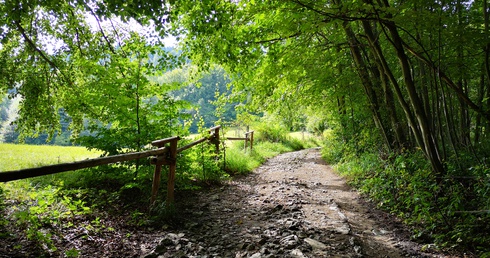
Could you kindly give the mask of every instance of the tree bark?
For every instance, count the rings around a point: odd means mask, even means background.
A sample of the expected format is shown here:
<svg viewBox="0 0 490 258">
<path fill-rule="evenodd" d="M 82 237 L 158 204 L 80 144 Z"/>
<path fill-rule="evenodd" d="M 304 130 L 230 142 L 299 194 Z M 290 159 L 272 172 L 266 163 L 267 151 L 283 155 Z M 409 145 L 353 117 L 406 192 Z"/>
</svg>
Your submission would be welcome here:
<svg viewBox="0 0 490 258">
<path fill-rule="evenodd" d="M 437 146 L 432 132 L 430 129 L 428 121 L 423 104 L 417 92 L 415 84 L 412 77 L 411 67 L 410 66 L 408 57 L 405 52 L 403 41 L 399 34 L 397 29 L 394 23 L 390 21 L 386 21 L 382 23 L 388 30 L 391 37 L 391 42 L 396 52 L 400 65 L 404 81 L 412 107 L 415 114 L 424 144 L 423 148 L 424 152 L 431 164 L 432 168 L 436 175 L 440 176 L 445 174 L 445 170 L 441 160 Z"/>
<path fill-rule="evenodd" d="M 384 95 L 387 112 L 390 119 L 391 125 L 399 148 L 404 147 L 408 147 L 409 144 L 407 138 L 397 114 L 396 109 L 395 102 L 392 89 L 389 86 L 389 82 L 399 89 L 398 85 L 388 65 L 373 31 L 372 25 L 367 21 L 362 21 L 363 28 L 368 40 L 368 42 L 374 54 L 377 66 L 380 72 L 381 84 L 383 88 Z M 411 114 L 408 108 L 408 106 L 400 93 L 398 96 L 398 101 L 402 107 L 407 107 L 404 111 L 408 114 Z M 413 121 L 412 115 L 407 116 L 408 121 Z"/>
<path fill-rule="evenodd" d="M 368 72 L 368 68 L 364 61 L 359 47 L 360 43 L 357 39 L 353 31 L 348 22 L 344 22 L 343 27 L 347 37 L 349 43 L 349 47 L 361 80 L 364 89 L 368 98 L 369 103 L 369 107 L 372 113 L 375 123 L 381 134 L 386 146 L 387 146 L 391 151 L 393 147 L 388 135 L 387 130 L 383 122 L 382 117 L 380 113 L 380 106 L 378 100 L 377 94 L 374 90 L 373 84 Z"/>
</svg>

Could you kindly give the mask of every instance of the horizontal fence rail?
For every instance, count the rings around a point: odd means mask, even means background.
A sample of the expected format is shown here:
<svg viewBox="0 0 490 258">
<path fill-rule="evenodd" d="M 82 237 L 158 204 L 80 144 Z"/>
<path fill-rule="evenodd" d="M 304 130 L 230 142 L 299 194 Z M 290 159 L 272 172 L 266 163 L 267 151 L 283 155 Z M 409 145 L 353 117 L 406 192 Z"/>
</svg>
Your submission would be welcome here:
<svg viewBox="0 0 490 258">
<path fill-rule="evenodd" d="M 245 137 L 228 137 L 225 139 L 230 140 L 243 140 L 244 142 L 244 148 L 246 151 L 248 144 L 246 143 L 250 142 L 250 150 L 254 149 L 253 148 L 254 135 L 254 131 L 250 131 L 245 133 Z"/>
<path fill-rule="evenodd" d="M 168 152 L 168 148 L 160 148 L 158 149 L 145 151 L 111 156 L 98 158 L 90 159 L 69 163 L 58 164 L 54 165 L 50 165 L 39 167 L 12 171 L 0 172 L 0 182 L 4 182 L 47 175 L 76 170 L 110 164 L 127 161 L 159 155 L 163 155 Z"/>
</svg>

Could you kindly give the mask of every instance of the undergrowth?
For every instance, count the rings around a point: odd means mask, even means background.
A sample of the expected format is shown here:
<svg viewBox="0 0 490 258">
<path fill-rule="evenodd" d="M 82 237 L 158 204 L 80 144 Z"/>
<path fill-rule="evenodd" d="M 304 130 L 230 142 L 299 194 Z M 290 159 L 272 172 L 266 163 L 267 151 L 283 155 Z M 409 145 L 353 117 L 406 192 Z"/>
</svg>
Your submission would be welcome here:
<svg viewBox="0 0 490 258">
<path fill-rule="evenodd" d="M 484 257 L 489 257 L 490 243 L 490 203 L 488 196 L 490 192 L 490 168 L 482 166 L 471 166 L 473 161 L 468 157 L 465 161 L 464 154 L 446 161 L 447 173 L 443 178 L 435 178 L 427 161 L 420 150 L 408 151 L 386 157 L 378 152 L 368 151 L 358 152 L 359 147 L 339 140 L 332 134 L 327 133 L 327 141 L 322 153 L 325 160 L 335 165 L 336 170 L 348 179 L 350 183 L 372 199 L 379 207 L 396 215 L 412 228 L 413 238 L 426 244 L 431 243 L 440 248 L 452 248 L 475 252 Z M 457 159 L 459 166 L 454 165 Z"/>
</svg>

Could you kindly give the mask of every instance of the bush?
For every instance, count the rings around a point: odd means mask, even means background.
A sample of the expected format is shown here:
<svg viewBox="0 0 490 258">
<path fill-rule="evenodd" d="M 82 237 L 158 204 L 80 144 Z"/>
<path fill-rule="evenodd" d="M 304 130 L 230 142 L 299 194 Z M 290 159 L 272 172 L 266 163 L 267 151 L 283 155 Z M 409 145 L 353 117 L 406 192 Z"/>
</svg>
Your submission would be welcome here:
<svg viewBox="0 0 490 258">
<path fill-rule="evenodd" d="M 483 211 L 488 211 L 490 207 L 488 196 L 490 189 L 490 169 L 483 167 L 470 167 L 467 171 L 463 171 L 450 163 L 446 164 L 448 168 L 446 177 L 441 182 L 434 177 L 428 162 L 420 150 L 394 155 L 384 160 L 380 158 L 378 153 L 368 152 L 358 153 L 347 144 L 330 141 L 324 149 L 323 154 L 329 161 L 337 161 L 335 167 L 340 173 L 348 178 L 350 183 L 377 203 L 379 207 L 396 215 L 413 228 L 413 237 L 427 243 L 432 242 L 441 247 L 459 247 L 481 252 L 490 248 L 490 214 Z M 465 164 L 459 156 L 458 164 Z"/>
<path fill-rule="evenodd" d="M 346 151 L 346 146 L 339 136 L 336 135 L 332 129 L 328 129 L 323 132 L 323 139 L 324 139 L 322 151 L 322 157 L 326 162 L 331 164 L 335 164 L 341 161 L 345 157 L 354 154 Z"/>
<path fill-rule="evenodd" d="M 5 198 L 4 190 L 2 185 L 0 185 L 0 238 L 3 238 L 8 236 L 9 235 L 7 231 L 6 232 L 5 227 L 8 223 L 8 222 L 5 218 L 5 201 L 4 201 L 6 197 Z"/>
<path fill-rule="evenodd" d="M 254 140 L 258 141 L 259 142 L 268 142 L 283 143 L 287 141 L 289 131 L 286 127 L 282 126 L 278 123 L 257 123 L 253 125 L 255 129 L 254 132 Z"/>
<path fill-rule="evenodd" d="M 9 208 L 9 217 L 15 224 L 16 230 L 22 230 L 26 238 L 38 247 L 38 249 L 48 252 L 56 251 L 56 248 L 51 237 L 58 233 L 58 229 L 66 218 L 92 213 L 91 208 L 83 199 L 79 198 L 80 191 L 74 190 L 72 191 L 63 189 L 59 186 L 52 186 L 50 185 L 33 187 L 28 180 L 21 180 L 9 183 L 9 187 L 16 190 L 9 192 L 9 199 L 15 200 L 16 204 Z M 63 225 L 63 227 L 69 227 L 69 225 Z M 2 225 L 7 227 L 7 224 Z"/>
</svg>

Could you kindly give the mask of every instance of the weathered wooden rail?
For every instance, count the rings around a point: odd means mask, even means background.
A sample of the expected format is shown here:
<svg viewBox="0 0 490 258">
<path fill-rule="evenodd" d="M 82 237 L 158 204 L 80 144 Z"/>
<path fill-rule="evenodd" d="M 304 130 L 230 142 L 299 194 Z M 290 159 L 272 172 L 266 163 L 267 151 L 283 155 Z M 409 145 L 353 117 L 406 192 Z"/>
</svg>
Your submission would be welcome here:
<svg viewBox="0 0 490 258">
<path fill-rule="evenodd" d="M 120 162 L 127 161 L 158 155 L 162 155 L 169 150 L 165 148 L 160 148 L 158 149 L 145 151 L 111 156 L 91 159 L 84 160 L 71 163 L 65 163 L 25 169 L 12 171 L 0 172 L 0 182 L 5 182 L 22 179 L 35 177 L 63 172 L 71 171 L 103 165 L 116 163 Z"/>
<path fill-rule="evenodd" d="M 250 150 L 254 149 L 253 148 L 254 135 L 254 131 L 250 131 L 245 133 L 245 138 L 237 137 L 228 137 L 225 139 L 230 140 L 243 140 L 244 142 L 244 148 L 246 151 L 248 144 L 246 143 L 250 142 Z"/>
<path fill-rule="evenodd" d="M 111 156 L 91 159 L 69 163 L 58 164 L 26 169 L 12 171 L 0 172 L 0 182 L 4 182 L 53 174 L 70 171 L 127 161 L 144 158 L 151 157 L 150 163 L 156 166 L 153 177 L 151 203 L 153 205 L 156 199 L 161 180 L 162 166 L 167 164 L 169 168 L 167 186 L 167 192 L 166 205 L 174 203 L 174 194 L 175 178 L 177 158 L 177 154 L 202 143 L 207 141 L 215 145 L 216 154 L 220 153 L 220 136 L 219 132 L 222 126 L 216 126 L 209 129 L 210 137 L 204 137 L 179 148 L 178 147 L 178 142 L 181 138 L 177 136 L 154 141 L 150 144 L 158 148 L 157 149 Z M 245 147 L 247 147 L 247 141 L 251 142 L 250 146 L 252 149 L 253 141 L 253 131 L 246 133 L 246 138 L 236 138 L 241 140 L 245 140 Z"/>
</svg>

